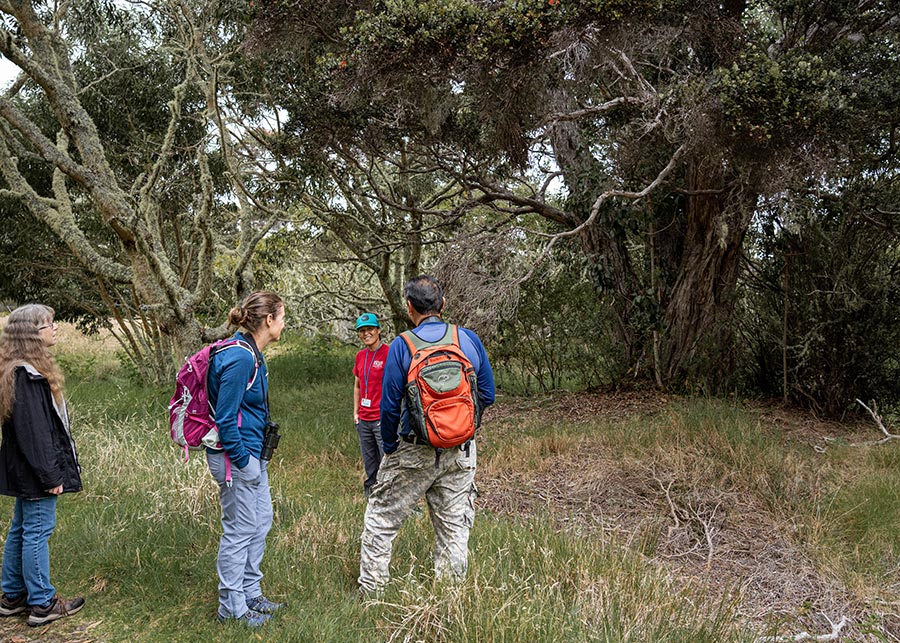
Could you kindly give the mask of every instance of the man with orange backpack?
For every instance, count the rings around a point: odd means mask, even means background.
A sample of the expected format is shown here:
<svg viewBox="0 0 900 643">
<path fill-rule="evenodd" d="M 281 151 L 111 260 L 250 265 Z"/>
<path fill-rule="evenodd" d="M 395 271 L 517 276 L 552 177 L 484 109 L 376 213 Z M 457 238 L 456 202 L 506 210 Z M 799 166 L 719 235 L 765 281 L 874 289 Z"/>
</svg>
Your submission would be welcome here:
<svg viewBox="0 0 900 643">
<path fill-rule="evenodd" d="M 484 409 L 493 403 L 495 394 L 493 375 L 483 344 L 473 331 L 446 323 L 441 318 L 444 302 L 441 286 L 431 276 L 422 275 L 409 280 L 404 289 L 408 313 L 416 328 L 401 334 L 391 343 L 384 372 L 381 402 L 381 431 L 384 456 L 366 508 L 361 545 L 359 588 L 363 594 L 377 593 L 387 584 L 393 541 L 405 519 L 424 494 L 435 531 L 434 565 L 436 577 L 460 578 L 466 573 L 469 531 L 474 520 L 476 453 L 474 436 Z"/>
</svg>

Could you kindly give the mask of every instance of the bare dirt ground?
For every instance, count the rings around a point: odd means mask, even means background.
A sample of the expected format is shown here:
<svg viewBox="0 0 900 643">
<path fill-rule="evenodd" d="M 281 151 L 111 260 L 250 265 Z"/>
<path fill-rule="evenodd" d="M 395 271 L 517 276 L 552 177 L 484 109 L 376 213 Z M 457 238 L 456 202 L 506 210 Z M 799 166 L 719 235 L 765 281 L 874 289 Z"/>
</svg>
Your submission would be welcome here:
<svg viewBox="0 0 900 643">
<path fill-rule="evenodd" d="M 479 502 L 485 509 L 513 516 L 547 516 L 561 528 L 588 538 L 609 539 L 642 552 L 650 563 L 658 566 L 679 585 L 704 588 L 708 596 L 734 604 L 739 615 L 753 630 L 792 636 L 805 631 L 818 636 L 831 634 L 833 623 L 848 618 L 839 638 L 823 638 L 818 640 L 900 641 L 900 617 L 891 613 L 895 608 L 873 610 L 867 600 L 817 568 L 796 535 L 802 527 L 788 516 L 778 516 L 757 497 L 734 485 L 685 487 L 677 454 L 650 463 L 637 458 L 612 457 L 598 440 L 591 440 L 589 435 L 576 443 L 550 444 L 536 464 L 520 467 L 479 463 Z M 490 414 L 490 441 L 513 439 L 516 427 L 550 421 L 577 424 L 638 421 L 663 414 L 678 397 L 648 391 L 631 393 L 562 395 L 535 400 L 532 407 L 499 403 Z M 808 413 L 765 402 L 741 402 L 736 404 L 758 418 L 758 422 L 785 440 L 820 451 L 835 439 L 858 443 L 880 438 L 874 424 L 843 424 L 821 420 Z M 871 619 L 876 613 L 881 623 L 873 635 Z"/>
</svg>

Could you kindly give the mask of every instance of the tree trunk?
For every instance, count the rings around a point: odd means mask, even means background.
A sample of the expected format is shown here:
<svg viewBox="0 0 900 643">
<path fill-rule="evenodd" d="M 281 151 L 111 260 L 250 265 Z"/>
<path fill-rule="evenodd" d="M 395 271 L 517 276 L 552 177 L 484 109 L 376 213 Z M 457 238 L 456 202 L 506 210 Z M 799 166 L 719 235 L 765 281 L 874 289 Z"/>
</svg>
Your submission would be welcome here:
<svg viewBox="0 0 900 643">
<path fill-rule="evenodd" d="M 640 290 L 639 281 L 632 268 L 624 238 L 610 231 L 611 226 L 594 225 L 586 228 L 579 236 L 580 247 L 588 258 L 592 273 L 592 283 L 601 291 L 606 290 L 614 293 L 613 310 L 615 317 L 615 340 L 622 349 L 622 358 L 626 364 L 631 365 L 640 353 L 642 341 L 640 330 L 635 328 L 632 318 L 632 301 L 636 293 Z"/>
<path fill-rule="evenodd" d="M 624 232 L 603 218 L 602 213 L 600 219 L 583 230 L 578 238 L 581 249 L 587 258 L 592 271 L 592 281 L 599 290 L 615 293 L 614 304 L 616 341 L 623 348 L 623 358 L 629 365 L 640 354 L 642 338 L 639 332 L 635 332 L 631 317 L 633 297 L 640 289 L 640 282 L 631 265 Z M 588 218 L 597 195 L 603 192 L 608 181 L 604 169 L 591 152 L 588 136 L 583 132 L 579 121 L 561 121 L 553 125 L 550 136 L 555 158 L 563 173 L 570 196 L 567 210 L 573 215 L 567 225 L 574 229 Z M 562 113 L 576 109 L 575 101 L 561 91 L 556 97 L 556 109 Z"/>
<path fill-rule="evenodd" d="M 664 350 L 660 366 L 663 380 L 668 384 L 676 384 L 698 369 L 706 369 L 701 378 L 713 378 L 729 369 L 720 360 L 729 353 L 727 322 L 732 318 L 742 243 L 752 216 L 754 198 L 739 191 L 737 178 L 726 183 L 721 160 L 690 162 L 687 172 L 686 224 L 682 252 L 675 281 L 665 306 L 664 325 Z"/>
</svg>

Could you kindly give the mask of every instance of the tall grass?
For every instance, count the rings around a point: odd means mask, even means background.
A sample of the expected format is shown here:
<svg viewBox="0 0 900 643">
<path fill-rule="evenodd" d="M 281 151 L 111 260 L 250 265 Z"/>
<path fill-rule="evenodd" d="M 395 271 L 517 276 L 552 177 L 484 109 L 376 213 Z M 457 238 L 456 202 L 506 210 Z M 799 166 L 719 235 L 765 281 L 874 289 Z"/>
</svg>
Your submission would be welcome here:
<svg viewBox="0 0 900 643">
<path fill-rule="evenodd" d="M 13 618 L 0 623 L 0 639 L 68 640 L 123 641 L 171 642 L 252 640 L 337 642 L 426 641 L 664 643 L 740 642 L 753 639 L 735 616 L 734 606 L 695 585 L 676 583 L 637 547 L 611 537 L 560 531 L 548 515 L 511 516 L 479 510 L 472 536 L 469 575 L 459 586 L 435 585 L 431 573 L 433 537 L 428 514 L 411 517 L 395 542 L 391 585 L 382 598 L 360 602 L 355 591 L 363 510 L 362 473 L 356 434 L 352 426 L 352 351 L 335 347 L 284 346 L 270 359 L 271 409 L 285 436 L 269 468 L 276 516 L 263 566 L 265 592 L 289 606 L 259 632 L 250 633 L 238 625 L 217 623 L 215 560 L 220 530 L 217 491 L 199 452 L 186 463 L 169 439 L 165 408 L 171 391 L 137 386 L 97 356 L 95 371 L 69 372 L 68 389 L 86 491 L 61 498 L 57 531 L 52 540 L 53 579 L 62 595 L 85 595 L 89 604 L 79 615 L 52 625 L 50 639 Z M 517 428 L 513 438 L 493 439 L 487 424 L 480 476 L 508 469 L 538 469 L 546 455 L 579 448 L 587 439 L 617 458 L 668 458 L 702 483 L 725 480 L 756 493 L 784 511 L 816 513 L 817 497 L 811 490 L 802 502 L 793 497 L 811 465 L 809 458 L 785 450 L 753 417 L 715 402 L 694 402 L 674 406 L 657 419 L 576 426 L 546 419 Z M 873 515 L 862 510 L 861 497 L 897 492 L 896 456 L 873 456 L 871 475 L 829 496 L 830 507 L 820 518 L 841 526 L 835 537 L 816 541 L 840 558 L 854 542 L 894 551 L 898 544 L 888 525 L 898 517 L 888 501 Z M 11 514 L 11 498 L 0 500 L 0 526 Z M 62 363 L 78 361 L 78 350 L 67 349 Z M 878 487 L 879 475 L 894 481 Z"/>
</svg>

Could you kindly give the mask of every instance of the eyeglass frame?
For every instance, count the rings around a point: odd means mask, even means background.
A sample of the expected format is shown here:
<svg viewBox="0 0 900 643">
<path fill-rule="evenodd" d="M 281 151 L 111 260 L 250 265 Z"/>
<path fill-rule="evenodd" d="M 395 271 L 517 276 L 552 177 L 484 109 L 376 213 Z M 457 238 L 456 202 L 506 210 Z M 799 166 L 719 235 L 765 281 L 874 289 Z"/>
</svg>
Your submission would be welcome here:
<svg viewBox="0 0 900 643">
<path fill-rule="evenodd" d="M 53 328 L 58 329 L 59 325 L 57 322 L 53 321 L 53 322 L 44 325 L 38 326 L 37 330 L 41 331 L 47 328 Z"/>
</svg>

